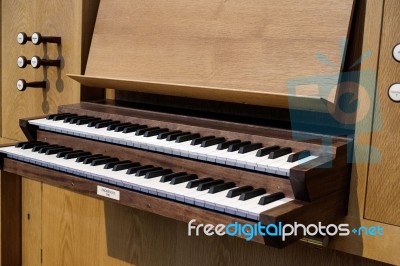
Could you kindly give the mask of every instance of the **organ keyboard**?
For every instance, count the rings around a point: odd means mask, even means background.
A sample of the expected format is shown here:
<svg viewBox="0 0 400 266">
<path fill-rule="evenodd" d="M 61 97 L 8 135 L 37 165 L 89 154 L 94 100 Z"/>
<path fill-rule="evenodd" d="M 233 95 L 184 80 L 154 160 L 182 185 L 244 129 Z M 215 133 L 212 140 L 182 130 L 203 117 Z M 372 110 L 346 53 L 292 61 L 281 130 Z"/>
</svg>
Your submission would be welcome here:
<svg viewBox="0 0 400 266">
<path fill-rule="evenodd" d="M 350 172 L 350 162 L 355 113 L 349 113 L 356 104 L 352 99 L 343 111 L 338 104 L 346 105 L 350 88 L 357 83 L 358 63 L 361 59 L 361 31 L 356 23 L 362 19 L 357 16 L 352 21 L 353 0 L 348 0 L 328 6 L 324 0 L 312 1 L 306 6 L 298 1 L 287 1 L 284 9 L 278 1 L 230 1 L 218 3 L 214 1 L 144 1 L 122 0 L 118 1 L 102 0 L 99 7 L 93 36 L 88 37 L 90 48 L 87 62 L 65 60 L 80 68 L 67 75 L 83 85 L 82 99 L 94 98 L 93 87 L 115 89 L 115 102 L 84 102 L 73 105 L 59 106 L 57 114 L 20 120 L 20 126 L 29 141 L 0 149 L 3 170 L 56 186 L 185 222 L 195 219 L 198 223 L 225 224 L 236 222 L 241 224 L 260 222 L 265 225 L 283 223 L 332 223 L 346 214 Z M 283 248 L 302 236 L 292 236 L 283 241 L 278 237 L 257 235 L 253 241 Z M 113 197 L 97 192 L 103 188 L 116 193 Z M 85 74 L 81 76 L 81 66 L 85 66 Z M 358 93 L 350 91 L 354 100 Z M 346 42 L 340 41 L 347 36 Z"/>
<path fill-rule="evenodd" d="M 210 223 L 234 221 L 244 223 L 260 221 L 265 224 L 282 222 L 293 223 L 332 222 L 346 212 L 346 193 L 349 182 L 349 166 L 347 159 L 348 138 L 297 132 L 298 140 L 292 138 L 293 131 L 175 114 L 121 107 L 111 104 L 81 103 L 75 105 L 61 106 L 58 113 L 43 118 L 23 119 L 20 124 L 29 141 L 0 149 L 5 170 L 22 174 L 59 186 L 98 197 L 93 194 L 99 184 L 121 192 L 120 203 L 142 209 L 187 222 L 201 214 L 201 221 Z M 151 206 L 142 207 L 127 199 L 125 195 L 151 199 L 167 209 L 167 213 Z M 298 236 L 283 242 L 275 237 L 257 238 L 253 240 L 275 246 L 282 247 L 296 240 Z M 183 215 L 174 211 L 183 208 L 187 214 L 196 212 L 197 216 Z M 29 174 L 22 173 L 28 169 Z"/>
</svg>

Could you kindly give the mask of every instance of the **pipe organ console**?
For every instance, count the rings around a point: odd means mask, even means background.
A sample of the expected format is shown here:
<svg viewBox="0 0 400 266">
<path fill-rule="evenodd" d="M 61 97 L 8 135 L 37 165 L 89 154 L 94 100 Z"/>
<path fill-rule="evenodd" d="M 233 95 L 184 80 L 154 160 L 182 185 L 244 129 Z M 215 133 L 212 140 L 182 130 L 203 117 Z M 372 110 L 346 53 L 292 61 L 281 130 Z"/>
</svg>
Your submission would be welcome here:
<svg viewBox="0 0 400 266">
<path fill-rule="evenodd" d="M 88 95 L 97 88 L 113 89 L 112 97 L 59 105 L 56 112 L 43 112 L 20 118 L 19 125 L 26 139 L 0 148 L 1 167 L 3 171 L 91 197 L 130 207 L 185 223 L 195 219 L 197 224 L 253 224 L 272 225 L 300 223 L 306 226 L 315 224 L 368 223 L 365 215 L 357 212 L 365 207 L 370 219 L 399 225 L 400 216 L 385 218 L 373 212 L 364 201 L 356 207 L 357 182 L 363 182 L 357 159 L 362 152 L 358 141 L 363 127 L 371 137 L 380 100 L 385 109 L 387 98 L 393 106 L 400 100 L 398 80 L 391 80 L 391 86 L 384 90 L 384 102 L 375 91 L 383 78 L 378 69 L 379 55 L 383 50 L 375 41 L 382 39 L 386 24 L 381 27 L 374 27 L 374 18 L 384 7 L 372 1 L 299 1 L 255 1 L 251 2 L 207 1 L 189 3 L 185 1 L 119 1 L 101 0 L 87 60 L 82 65 L 83 75 L 79 66 L 65 73 L 60 50 L 71 41 L 62 35 L 34 32 L 31 37 L 22 31 L 17 34 L 18 44 L 56 44 L 59 55 L 56 60 L 46 54 L 19 56 L 16 63 L 19 68 L 31 67 L 57 72 L 64 79 L 78 81 L 84 93 Z M 304 233 L 282 239 L 279 235 L 255 235 L 252 241 L 274 247 L 283 248 L 303 238 Z M 27 82 L 23 79 L 17 80 L 17 90 L 29 93 L 28 87 L 46 90 L 56 90 L 45 74 L 44 81 Z M 362 243 L 349 235 L 349 241 L 333 239 L 330 247 L 346 251 L 352 243 Z M 386 260 L 368 251 L 357 250 L 348 252 L 392 263 L 400 262 L 393 254 Z M 391 46 L 390 53 L 396 63 L 399 48 Z M 394 193 L 393 186 L 386 186 L 388 193 Z M 385 1 L 389 5 L 400 7 L 393 1 Z M 398 228 L 389 228 L 390 232 L 400 232 Z M 308 243 L 320 243 L 314 239 Z M 393 207 L 400 201 L 394 200 Z"/>
</svg>

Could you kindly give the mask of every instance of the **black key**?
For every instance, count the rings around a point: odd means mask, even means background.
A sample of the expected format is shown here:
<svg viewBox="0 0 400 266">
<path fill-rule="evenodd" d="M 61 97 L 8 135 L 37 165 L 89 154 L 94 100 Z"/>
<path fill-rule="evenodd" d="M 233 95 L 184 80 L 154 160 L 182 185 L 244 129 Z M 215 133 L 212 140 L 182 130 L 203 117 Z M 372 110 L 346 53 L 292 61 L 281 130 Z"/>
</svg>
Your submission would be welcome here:
<svg viewBox="0 0 400 266">
<path fill-rule="evenodd" d="M 217 148 L 217 150 L 223 150 L 229 148 L 229 146 L 233 144 L 239 143 L 242 141 L 238 140 L 232 140 L 222 143 L 220 143 Z"/>
<path fill-rule="evenodd" d="M 138 126 L 138 124 L 136 124 L 126 123 L 126 125 L 122 124 L 121 125 L 117 125 L 114 130 L 116 132 L 121 132 L 126 128 L 132 126 Z"/>
<path fill-rule="evenodd" d="M 165 175 L 161 177 L 160 182 L 166 183 L 164 182 L 170 182 L 173 178 L 181 176 L 184 176 L 188 174 L 185 172 L 180 172 L 178 173 L 173 173 Z"/>
<path fill-rule="evenodd" d="M 63 123 L 70 123 L 71 121 L 71 120 L 81 117 L 88 117 L 86 116 L 71 116 L 67 117 L 63 119 Z"/>
<path fill-rule="evenodd" d="M 284 198 L 284 193 L 280 192 L 276 192 L 278 193 L 275 193 L 265 196 L 260 199 L 258 204 L 261 205 L 265 205 L 271 203 L 280 199 Z"/>
<path fill-rule="evenodd" d="M 239 150 L 241 147 L 246 146 L 252 143 L 249 141 L 243 141 L 245 142 L 236 143 L 229 146 L 228 151 L 229 152 L 233 152 Z"/>
<path fill-rule="evenodd" d="M 176 131 L 164 132 L 159 134 L 157 138 L 158 139 L 165 139 L 170 135 L 175 134 L 183 132 L 179 130 L 174 130 Z"/>
<path fill-rule="evenodd" d="M 227 195 L 228 198 L 232 198 L 240 195 L 245 192 L 252 191 L 253 189 L 253 187 L 251 186 L 244 186 L 234 189 L 230 190 Z"/>
<path fill-rule="evenodd" d="M 64 114 L 58 114 L 54 116 L 52 120 L 55 121 L 63 120 L 68 117 L 70 117 L 70 118 L 78 116 L 77 114 L 66 113 Z"/>
<path fill-rule="evenodd" d="M 197 190 L 199 191 L 203 191 L 208 189 L 212 187 L 213 186 L 221 184 L 225 183 L 224 182 L 223 180 L 219 179 L 220 180 L 215 180 L 200 184 L 199 186 L 198 184 Z"/>
<path fill-rule="evenodd" d="M 256 156 L 258 157 L 262 157 L 270 154 L 273 151 L 281 149 L 279 148 L 281 147 L 275 145 L 273 146 L 263 148 L 257 152 Z"/>
<path fill-rule="evenodd" d="M 200 137 L 200 134 L 196 133 L 192 134 L 190 134 L 177 137 L 176 142 L 179 143 L 195 139 Z"/>
<path fill-rule="evenodd" d="M 170 169 L 163 169 L 159 170 L 151 171 L 147 173 L 146 174 L 144 178 L 147 179 L 148 179 L 160 176 L 166 175 L 172 173 L 172 170 Z"/>
<path fill-rule="evenodd" d="M 254 190 L 245 192 L 240 195 L 239 200 L 245 201 L 246 200 L 262 195 L 266 193 L 266 190 L 262 188 L 259 188 Z"/>
<path fill-rule="evenodd" d="M 147 128 L 147 126 L 145 125 L 135 125 L 131 126 L 124 128 L 125 129 L 121 132 L 125 133 L 129 133 L 134 132 L 140 129 Z"/>
<path fill-rule="evenodd" d="M 123 126 L 131 125 L 131 123 L 121 123 L 117 124 L 113 124 L 108 126 L 107 129 L 109 131 L 114 130 L 118 127 Z"/>
<path fill-rule="evenodd" d="M 96 166 L 112 162 L 120 161 L 116 158 L 105 158 L 103 159 L 96 159 L 91 162 L 91 166 Z"/>
<path fill-rule="evenodd" d="M 178 137 L 188 135 L 192 133 L 189 132 L 181 132 L 173 134 L 172 134 L 168 136 L 166 140 L 169 141 L 175 141 Z"/>
<path fill-rule="evenodd" d="M 198 176 L 195 174 L 190 174 L 188 175 L 176 177 L 173 178 L 170 183 L 171 185 L 175 185 L 186 182 L 193 180 L 198 179 Z"/>
<path fill-rule="evenodd" d="M 91 122 L 96 122 L 101 120 L 100 118 L 90 117 L 92 118 L 81 119 L 77 121 L 76 125 L 85 125 Z"/>
<path fill-rule="evenodd" d="M 55 121 L 63 120 L 67 117 L 74 117 L 79 115 L 76 114 L 67 113 L 63 114 L 58 114 L 54 116 L 52 120 Z"/>
<path fill-rule="evenodd" d="M 202 143 L 204 141 L 208 140 L 215 139 L 215 136 L 207 136 L 205 137 L 197 138 L 192 140 L 191 143 L 191 145 L 198 145 Z"/>
<path fill-rule="evenodd" d="M 107 121 L 103 122 L 105 121 L 101 122 L 101 121 L 97 124 L 96 124 L 95 128 L 104 128 L 110 126 L 108 125 L 116 124 L 120 124 L 120 122 L 118 121 Z"/>
<path fill-rule="evenodd" d="M 96 157 L 94 158 L 97 158 L 103 155 L 99 154 L 92 155 L 91 153 L 87 154 L 85 153 L 82 155 L 80 155 L 76 157 L 76 162 L 82 162 L 87 158 L 94 156 Z M 64 158 L 67 159 L 67 156 Z"/>
<path fill-rule="evenodd" d="M 168 132 L 170 131 L 166 128 L 161 128 L 157 129 L 149 130 L 144 133 L 144 137 L 150 137 L 155 136 L 160 134 L 161 133 Z"/>
<path fill-rule="evenodd" d="M 244 154 L 258 149 L 262 148 L 262 144 L 260 143 L 252 143 L 254 144 L 250 144 L 245 146 L 240 147 L 239 152 L 240 154 Z"/>
<path fill-rule="evenodd" d="M 139 136 L 140 135 L 144 135 L 145 132 L 157 129 L 161 129 L 158 127 L 152 127 L 148 128 L 138 129 L 135 133 L 135 135 Z"/>
<path fill-rule="evenodd" d="M 132 162 L 128 160 L 123 160 L 125 161 L 116 161 L 108 163 L 105 164 L 104 169 L 111 169 L 117 165 L 119 164 L 130 163 Z"/>
<path fill-rule="evenodd" d="M 63 152 L 68 151 L 72 151 L 72 148 L 62 147 L 58 148 L 56 148 L 48 150 L 47 150 L 45 154 L 48 155 L 58 154 L 60 152 L 65 151 Z"/>
<path fill-rule="evenodd" d="M 39 148 L 45 147 L 50 145 L 47 143 L 42 143 L 44 144 L 39 144 L 35 145 L 32 149 L 33 152 L 37 152 L 41 149 Z"/>
<path fill-rule="evenodd" d="M 87 157 L 83 160 L 83 164 L 90 164 L 96 159 L 105 158 L 109 158 L 109 156 L 104 156 L 100 154 L 96 154 L 96 155 L 89 156 Z"/>
<path fill-rule="evenodd" d="M 56 157 L 59 158 L 61 158 L 67 155 L 68 154 L 72 153 L 83 152 L 82 150 L 72 150 L 70 151 L 62 151 L 58 153 Z"/>
<path fill-rule="evenodd" d="M 191 188 L 198 187 L 200 184 L 205 183 L 212 181 L 213 181 L 213 179 L 209 177 L 207 178 L 199 179 L 190 181 L 187 185 L 186 188 Z"/>
<path fill-rule="evenodd" d="M 288 147 L 284 147 L 286 148 L 282 148 L 278 150 L 273 151 L 269 154 L 268 159 L 273 159 L 278 158 L 282 156 L 286 155 L 292 152 L 292 149 Z"/>
<path fill-rule="evenodd" d="M 89 116 L 83 115 L 85 116 L 81 116 L 71 117 L 73 118 L 69 117 L 65 118 L 64 121 L 65 123 L 68 122 L 71 124 L 74 124 L 81 119 L 90 118 Z"/>
<path fill-rule="evenodd" d="M 140 163 L 136 162 L 128 162 L 126 163 L 118 164 L 113 167 L 112 171 L 119 171 L 129 169 L 135 167 L 139 167 L 141 166 Z"/>
<path fill-rule="evenodd" d="M 47 151 L 48 150 L 53 148 L 57 148 L 61 146 L 55 145 L 48 145 L 50 146 L 45 146 L 39 149 L 38 152 L 39 153 L 46 153 Z"/>
<path fill-rule="evenodd" d="M 47 116 L 46 119 L 48 120 L 52 120 L 53 119 L 55 115 L 58 115 L 56 114 L 51 114 Z"/>
<path fill-rule="evenodd" d="M 154 168 L 154 166 L 152 165 L 146 165 L 144 166 L 138 166 L 132 167 L 127 170 L 126 174 L 134 174 L 138 171 L 144 169 Z"/>
<path fill-rule="evenodd" d="M 16 148 L 19 148 L 23 146 L 21 145 L 27 144 L 32 142 L 29 141 L 25 141 L 27 142 L 20 142 L 15 145 Z"/>
<path fill-rule="evenodd" d="M 149 172 L 161 170 L 164 168 L 161 167 L 152 167 L 154 168 L 142 169 L 137 171 L 135 175 L 138 176 L 146 175 Z"/>
<path fill-rule="evenodd" d="M 215 185 L 211 187 L 210 188 L 208 192 L 209 193 L 213 194 L 235 187 L 235 183 L 233 182 L 228 182 L 226 183 Z"/>
<path fill-rule="evenodd" d="M 93 121 L 88 123 L 88 127 L 94 127 L 98 124 L 102 122 L 108 122 L 113 120 L 108 119 L 106 120 Z"/>
<path fill-rule="evenodd" d="M 30 149 L 37 145 L 42 144 L 44 143 L 42 142 L 32 141 L 34 142 L 30 142 L 24 143 L 21 145 L 21 149 Z"/>
<path fill-rule="evenodd" d="M 92 154 L 90 152 L 78 151 L 76 152 L 69 153 L 64 156 L 64 159 L 72 159 L 77 158 L 81 156 L 88 156 Z"/>
<path fill-rule="evenodd" d="M 221 137 L 217 138 L 216 138 L 205 140 L 201 143 L 201 147 L 207 147 L 222 143 L 223 143 L 225 142 L 225 138 Z"/>
<path fill-rule="evenodd" d="M 306 151 L 301 151 L 293 154 L 289 156 L 287 162 L 295 162 L 299 160 L 303 159 L 310 156 L 311 154 L 312 153 L 308 150 L 304 150 Z"/>
</svg>

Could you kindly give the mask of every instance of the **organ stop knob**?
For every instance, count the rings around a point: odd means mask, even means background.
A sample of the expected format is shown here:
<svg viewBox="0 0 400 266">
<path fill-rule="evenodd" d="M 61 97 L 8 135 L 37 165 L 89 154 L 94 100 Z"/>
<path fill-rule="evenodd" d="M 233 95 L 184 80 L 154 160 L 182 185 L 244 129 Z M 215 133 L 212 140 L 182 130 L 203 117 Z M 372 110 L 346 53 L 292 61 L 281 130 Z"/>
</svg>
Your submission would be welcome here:
<svg viewBox="0 0 400 266">
<path fill-rule="evenodd" d="M 19 91 L 25 91 L 28 87 L 37 88 L 46 88 L 46 81 L 39 81 L 31 82 L 27 82 L 23 79 L 19 79 L 17 82 L 16 86 Z"/>
</svg>

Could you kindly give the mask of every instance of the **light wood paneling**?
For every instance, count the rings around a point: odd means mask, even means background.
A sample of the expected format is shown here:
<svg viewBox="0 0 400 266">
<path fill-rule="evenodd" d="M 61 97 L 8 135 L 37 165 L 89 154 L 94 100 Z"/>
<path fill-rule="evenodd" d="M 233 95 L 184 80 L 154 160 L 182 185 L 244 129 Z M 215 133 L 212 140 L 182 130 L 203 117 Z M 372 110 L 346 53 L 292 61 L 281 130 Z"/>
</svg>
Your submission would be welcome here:
<svg viewBox="0 0 400 266">
<path fill-rule="evenodd" d="M 276 249 L 230 237 L 188 237 L 186 224 L 145 212 L 76 194 L 65 190 L 59 190 L 51 186 L 43 185 L 43 198 L 50 194 L 53 201 L 43 201 L 44 209 L 48 210 L 43 216 L 43 227 L 48 229 L 43 231 L 43 250 L 50 254 L 43 254 L 43 265 L 149 265 L 263 265 L 267 262 L 271 265 L 336 265 L 340 264 L 351 265 L 383 265 L 380 263 L 335 251 L 315 249 L 301 244 L 295 244 L 284 249 Z"/>
<path fill-rule="evenodd" d="M 400 235 L 400 227 L 365 219 L 364 212 L 367 202 L 366 203 L 367 184 L 371 173 L 368 173 L 369 163 L 369 155 L 372 148 L 378 148 L 374 145 L 371 146 L 372 130 L 374 117 L 372 112 L 368 112 L 366 116 L 360 112 L 357 115 L 354 155 L 350 192 L 348 216 L 344 219 L 337 222 L 348 223 L 351 227 L 366 226 L 382 226 L 384 235 L 383 237 L 360 236 L 352 235 L 348 237 L 337 237 L 330 240 L 330 248 L 339 250 L 377 260 L 397 265 L 400 265 L 400 257 L 397 251 L 400 244 L 398 236 Z M 379 91 L 382 90 L 386 92 L 387 88 L 376 87 L 376 77 L 380 81 L 381 75 L 385 76 L 386 72 L 381 72 L 381 63 L 380 54 L 382 18 L 387 16 L 397 20 L 398 16 L 391 12 L 384 12 L 384 4 L 388 5 L 399 4 L 397 1 L 382 1 L 366 0 L 366 13 L 364 29 L 363 48 L 363 53 L 370 51 L 370 56 L 362 61 L 361 68 L 360 83 L 367 92 L 359 98 L 359 104 L 373 108 L 378 108 L 374 104 L 375 100 L 381 105 L 381 101 L 387 99 L 386 94 L 382 100 Z M 387 170 L 381 163 L 374 164 L 371 160 L 371 165 L 379 170 L 376 177 L 384 184 L 384 180 L 391 173 L 385 174 Z M 390 121 L 391 115 L 387 113 L 383 117 L 381 109 L 375 109 L 375 118 L 379 115 L 383 121 L 385 120 Z M 393 151 L 393 144 L 386 148 L 386 151 Z M 383 195 L 380 189 L 376 192 L 379 197 Z M 375 91 L 378 90 L 377 99 L 375 97 Z M 390 201 L 395 200 L 395 198 L 391 198 Z"/>
<path fill-rule="evenodd" d="M 3 33 L 3 55 L 3 88 L 2 93 L 3 105 L 3 137 L 14 139 L 24 139 L 23 132 L 19 129 L 18 118 L 29 117 L 56 112 L 57 106 L 68 103 L 79 102 L 80 98 L 80 85 L 66 77 L 65 73 L 81 70 L 82 20 L 82 1 L 3 1 L 3 21 L 2 25 Z M 53 44 L 35 46 L 30 42 L 24 45 L 20 45 L 15 41 L 18 31 L 25 31 L 28 35 L 36 31 L 44 35 L 62 36 L 62 42 L 61 47 Z M 30 58 L 35 55 L 52 59 L 58 58 L 62 60 L 62 65 L 60 69 L 54 67 L 34 69 L 29 65 L 24 69 L 19 69 L 16 64 L 16 58 L 21 55 Z M 47 90 L 29 88 L 24 92 L 18 92 L 16 88 L 16 80 L 23 78 L 28 81 L 43 80 L 49 81 Z"/>
<path fill-rule="evenodd" d="M 400 192 L 400 149 L 397 148 L 400 142 L 400 123 L 398 123 L 398 119 L 400 112 L 400 105 L 390 100 L 388 96 L 388 89 L 392 83 L 400 83 L 400 64 L 392 58 L 392 53 L 393 47 L 400 42 L 400 28 L 399 24 L 400 2 L 395 0 L 386 0 L 385 3 L 382 36 L 378 75 L 377 99 L 375 107 L 375 113 L 372 140 L 371 144 L 373 148 L 370 157 L 370 161 L 366 199 L 365 218 L 394 225 L 400 226 L 400 197 L 398 196 Z"/>
<path fill-rule="evenodd" d="M 97 77 L 110 82 L 122 80 L 129 84 L 122 87 L 117 83 L 110 87 L 162 94 L 287 107 L 287 99 L 284 95 L 293 94 L 300 96 L 319 96 L 318 89 L 325 91 L 323 98 L 328 99 L 334 92 L 342 62 L 342 48 L 339 42 L 347 37 L 353 1 L 316 0 L 298 1 L 212 1 L 190 2 L 180 0 L 143 2 L 126 0 L 117 2 L 103 0 L 100 7 L 85 75 L 92 77 Z M 287 82 L 294 79 L 315 77 L 313 85 L 305 86 L 310 82 L 299 81 L 299 88 L 288 91 Z M 315 84 L 325 84 L 328 88 L 316 88 Z"/>
<path fill-rule="evenodd" d="M 2 92 L 2 135 L 12 139 L 24 140 L 25 138 L 18 124 L 20 118 L 29 117 L 56 112 L 58 105 L 69 103 L 79 102 L 81 98 L 80 85 L 66 77 L 64 73 L 73 72 L 80 72 L 84 67 L 90 43 L 90 38 L 94 25 L 99 0 L 81 1 L 77 0 L 71 1 L 44 1 L 40 0 L 28 1 L 16 1 L 12 0 L 2 2 L 2 45 L 1 52 L 4 56 L 2 58 Z M 22 214 L 21 209 L 17 210 L 22 217 L 22 262 L 27 265 L 39 265 L 41 258 L 42 226 L 41 222 L 42 210 L 41 202 L 42 198 L 41 184 L 23 179 L 22 184 Z M 35 70 L 29 65 L 24 69 L 19 69 L 16 64 L 16 57 L 23 55 L 29 59 L 34 55 L 52 59 L 57 58 L 62 60 L 62 65 L 60 69 L 52 68 L 42 68 Z M 16 34 L 20 31 L 24 31 L 29 35 L 36 31 L 44 35 L 62 36 L 62 43 L 60 47 L 54 44 L 45 44 L 36 46 L 29 42 L 25 45 L 19 45 L 16 41 Z M 48 81 L 48 88 L 44 90 L 31 88 L 22 93 L 17 91 L 15 87 L 16 82 L 20 77 L 28 81 L 43 80 Z M 13 238 L 18 234 L 11 230 L 4 230 L 3 237 Z M 14 258 L 12 253 L 6 253 L 2 256 L 7 258 Z M 16 215 L 15 210 L 10 209 L 9 215 Z M 20 224 L 15 221 L 14 228 L 21 228 Z M 12 190 L 12 185 L 8 188 L 3 186 L 3 190 Z M 20 263 L 4 264 L 5 265 L 19 265 Z M 51 195 L 44 200 L 52 200 Z"/>
<path fill-rule="evenodd" d="M 22 178 L 22 191 L 21 193 L 23 197 L 21 212 L 22 233 L 23 233 L 22 240 L 22 265 L 41 265 L 42 235 L 42 184 L 38 182 L 26 178 Z"/>
</svg>

